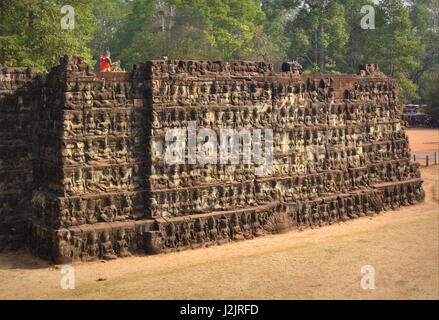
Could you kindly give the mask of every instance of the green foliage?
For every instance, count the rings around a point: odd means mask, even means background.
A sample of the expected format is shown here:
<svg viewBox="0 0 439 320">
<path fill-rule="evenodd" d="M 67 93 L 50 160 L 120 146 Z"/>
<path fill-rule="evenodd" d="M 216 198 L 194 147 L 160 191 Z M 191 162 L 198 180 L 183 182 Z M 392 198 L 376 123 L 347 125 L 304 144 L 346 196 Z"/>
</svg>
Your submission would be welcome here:
<svg viewBox="0 0 439 320">
<path fill-rule="evenodd" d="M 399 79 L 404 99 L 424 99 L 430 90 L 432 80 L 439 72 L 439 2 L 426 0 L 382 0 L 378 2 L 370 0 L 68 0 L 1 0 L 0 5 L 0 64 L 7 65 L 35 66 L 44 71 L 57 64 L 60 56 L 69 53 L 86 57 L 89 62 L 98 61 L 101 54 L 109 48 L 114 62 L 119 60 L 122 68 L 130 70 L 133 64 L 150 59 L 159 59 L 166 55 L 171 59 L 234 60 L 266 60 L 278 66 L 285 60 L 298 60 L 307 72 L 318 73 L 357 73 L 359 63 L 378 63 L 384 72 Z M 65 3 L 74 6 L 76 15 L 76 26 L 74 30 L 62 30 L 60 26 L 61 14 L 60 9 Z M 364 5 L 374 6 L 376 14 L 376 29 L 362 30 L 360 23 L 365 14 L 360 11 Z"/>
<path fill-rule="evenodd" d="M 170 58 L 191 59 L 233 60 L 252 59 L 262 60 L 278 56 L 280 51 L 264 31 L 265 14 L 255 0 L 170 0 L 166 1 L 144 0 L 135 0 L 133 4 L 132 12 L 128 15 L 123 24 L 116 33 L 114 41 L 110 42 L 113 52 L 128 69 L 134 63 L 148 59 L 157 59 L 165 55 Z"/>
<path fill-rule="evenodd" d="M 240 50 L 249 45 L 254 38 L 256 32 L 261 30 L 259 26 L 265 21 L 265 15 L 256 1 L 252 0 L 228 0 L 224 1 L 218 0 L 176 0 L 172 2 L 179 8 L 195 8 L 204 17 L 207 23 L 207 27 L 205 31 L 210 38 L 211 45 L 221 51 L 223 60 L 239 59 L 241 55 Z"/>
<path fill-rule="evenodd" d="M 346 73 L 354 73 L 358 72 L 358 66 L 371 61 L 369 58 L 365 49 L 370 41 L 371 38 L 375 32 L 375 30 L 369 29 L 362 29 L 361 25 L 361 21 L 365 15 L 361 10 L 363 6 L 368 5 L 374 6 L 373 2 L 369 0 L 342 0 L 341 2 L 345 8 L 346 31 L 349 36 L 349 40 L 346 44 L 343 56 L 339 59 L 337 67 L 338 70 Z"/>
<path fill-rule="evenodd" d="M 307 69 L 312 65 L 317 64 L 321 72 L 327 72 L 333 70 L 342 59 L 345 52 L 344 48 L 348 42 L 349 38 L 345 16 L 344 6 L 336 1 L 318 0 L 308 0 L 303 2 L 295 17 L 288 22 L 286 32 L 291 41 L 288 50 L 288 56 L 292 59 L 300 60 Z"/>
<path fill-rule="evenodd" d="M 302 72 L 305 74 L 311 74 L 318 73 L 320 72 L 320 68 L 317 64 L 313 64 L 310 69 L 306 69 Z"/>
<path fill-rule="evenodd" d="M 401 92 L 401 97 L 406 100 L 410 100 L 417 99 L 419 98 L 418 91 L 419 87 L 408 78 L 407 73 L 403 72 L 399 72 L 395 75 L 398 79 Z"/>
<path fill-rule="evenodd" d="M 114 57 L 120 60 L 123 66 L 127 68 L 131 67 L 134 63 L 154 58 L 158 58 L 149 54 L 153 48 L 152 33 L 157 27 L 152 25 L 151 21 L 152 21 L 155 11 L 155 1 L 134 0 L 132 4 L 132 10 L 123 21 L 121 26 L 117 29 L 113 38 L 109 39 L 108 44 Z"/>
<path fill-rule="evenodd" d="M 420 38 L 422 43 L 425 47 L 425 52 L 417 57 L 418 61 L 420 62 L 419 66 L 412 71 L 410 75 L 410 79 L 419 86 L 419 94 L 424 98 L 427 84 L 431 79 L 433 74 L 439 73 L 439 32 L 437 23 L 435 19 L 435 12 L 432 6 L 433 2 L 431 2 L 429 6 L 423 4 L 417 3 L 410 7 L 410 15 L 416 35 Z M 439 12 L 439 2 L 436 2 L 436 11 Z"/>
<path fill-rule="evenodd" d="M 426 97 L 427 107 L 425 111 L 429 114 L 432 115 L 439 116 L 439 77 L 437 74 L 435 77 L 427 81 Z"/>
<path fill-rule="evenodd" d="M 418 57 L 424 54 L 425 47 L 422 44 L 419 37 L 415 32 L 412 25 L 407 8 L 405 8 L 402 0 L 384 0 L 377 6 L 376 15 L 376 28 L 369 40 L 366 48 L 367 58 L 374 63 L 378 63 L 382 71 L 399 79 L 403 98 L 408 100 L 418 98 L 417 91 L 417 85 L 412 82 L 409 78 L 411 72 L 415 69 L 419 67 L 420 63 Z"/>
<path fill-rule="evenodd" d="M 109 49 L 109 44 L 114 41 L 115 33 L 119 30 L 132 9 L 132 4 L 130 1 L 120 0 L 100 0 L 95 2 L 93 9 L 93 12 L 96 18 L 96 28 L 92 40 L 89 44 L 92 55 L 95 60 L 99 62 L 99 57 Z"/>
<path fill-rule="evenodd" d="M 419 39 L 414 32 L 409 16 L 408 11 L 404 8 L 402 0 L 383 0 L 378 7 L 377 16 L 378 26 L 374 36 L 371 40 L 369 48 L 369 56 L 379 63 L 382 70 L 394 77 L 397 73 L 406 74 L 411 70 L 419 66 L 419 61 L 417 61 L 416 56 L 423 53 L 423 48 Z"/>
<path fill-rule="evenodd" d="M 53 0 L 3 0 L 1 4 L 0 17 L 0 64 L 15 66 L 32 66 L 44 71 L 59 63 L 59 58 L 65 54 L 76 54 L 82 56 L 91 61 L 90 49 L 83 45 L 90 41 L 94 30 L 95 18 L 92 11 L 93 7 L 88 0 L 72 0 L 67 3 L 75 8 L 76 21 L 74 30 L 62 30 L 61 25 L 62 12 L 61 8 L 66 2 Z"/>
</svg>

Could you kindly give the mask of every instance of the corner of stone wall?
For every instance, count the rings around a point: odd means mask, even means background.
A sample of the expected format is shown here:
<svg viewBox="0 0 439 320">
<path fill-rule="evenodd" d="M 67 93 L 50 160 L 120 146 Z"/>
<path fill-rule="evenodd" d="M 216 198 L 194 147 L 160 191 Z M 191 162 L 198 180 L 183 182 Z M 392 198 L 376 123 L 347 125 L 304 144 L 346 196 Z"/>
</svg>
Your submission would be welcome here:
<svg viewBox="0 0 439 320">
<path fill-rule="evenodd" d="M 35 129 L 33 119 L 40 100 L 41 84 L 44 80 L 44 76 L 39 75 L 36 68 L 2 67 L 0 71 L 0 249 L 16 249 L 23 248 L 24 241 L 27 229 L 27 219 L 31 216 L 30 204 L 33 187 L 33 162 L 35 149 L 34 140 Z"/>
</svg>

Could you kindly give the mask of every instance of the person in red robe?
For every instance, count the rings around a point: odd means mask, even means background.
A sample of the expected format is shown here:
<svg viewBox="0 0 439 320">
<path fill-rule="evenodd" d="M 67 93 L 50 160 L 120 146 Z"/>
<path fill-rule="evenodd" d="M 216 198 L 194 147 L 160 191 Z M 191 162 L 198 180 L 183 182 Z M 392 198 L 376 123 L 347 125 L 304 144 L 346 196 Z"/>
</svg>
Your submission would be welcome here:
<svg viewBox="0 0 439 320">
<path fill-rule="evenodd" d="M 111 72 L 111 61 L 110 54 L 109 52 L 105 53 L 107 54 L 101 55 L 100 60 L 100 71 L 103 72 Z"/>
</svg>

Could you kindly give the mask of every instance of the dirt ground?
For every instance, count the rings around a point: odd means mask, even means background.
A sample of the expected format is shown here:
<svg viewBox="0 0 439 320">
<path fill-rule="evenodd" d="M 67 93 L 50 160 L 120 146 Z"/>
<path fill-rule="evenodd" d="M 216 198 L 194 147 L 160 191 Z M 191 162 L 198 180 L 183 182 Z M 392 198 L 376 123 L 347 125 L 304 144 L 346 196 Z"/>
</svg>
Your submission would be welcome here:
<svg viewBox="0 0 439 320">
<path fill-rule="evenodd" d="M 284 234 L 208 248 L 154 256 L 134 257 L 103 263 L 75 264 L 75 289 L 69 290 L 62 289 L 60 283 L 63 275 L 59 269 L 29 255 L 21 253 L 0 253 L 0 299 L 435 299 L 439 299 L 439 167 L 434 166 L 421 169 L 427 198 L 424 203 L 385 213 L 371 218 L 367 217 L 336 225 L 300 232 L 294 231 Z M 437 151 L 438 144 L 423 144 L 433 142 L 439 131 L 409 130 L 412 149 L 435 146 Z M 362 277 L 361 268 L 366 265 L 374 266 L 375 272 L 375 289 L 365 290 L 361 288 L 360 283 Z"/>
<path fill-rule="evenodd" d="M 427 153 L 431 154 L 439 151 L 439 129 L 410 128 L 406 130 L 409 137 L 409 141 L 412 152 L 421 153 Z"/>
</svg>

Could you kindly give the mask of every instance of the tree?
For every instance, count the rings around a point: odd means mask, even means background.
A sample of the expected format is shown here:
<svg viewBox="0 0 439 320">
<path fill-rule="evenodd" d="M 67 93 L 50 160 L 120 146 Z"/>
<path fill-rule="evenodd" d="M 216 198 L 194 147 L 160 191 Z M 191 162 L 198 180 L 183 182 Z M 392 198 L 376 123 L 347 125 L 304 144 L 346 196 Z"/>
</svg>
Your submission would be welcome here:
<svg viewBox="0 0 439 320">
<path fill-rule="evenodd" d="M 288 55 L 291 60 L 299 60 L 303 63 L 305 67 L 313 68 L 317 65 L 319 72 L 335 71 L 339 62 L 343 60 L 346 45 L 349 39 L 344 12 L 344 6 L 334 0 L 305 0 L 303 3 L 296 16 L 287 23 L 287 28 L 286 32 L 290 40 L 290 46 L 288 50 Z"/>
<path fill-rule="evenodd" d="M 410 13 L 410 18 L 414 27 L 414 31 L 420 38 L 422 43 L 425 47 L 425 52 L 417 57 L 420 63 L 419 66 L 410 73 L 410 80 L 419 86 L 419 92 L 421 96 L 425 96 L 425 92 L 427 83 L 433 75 L 439 73 L 439 29 L 435 22 L 434 11 L 422 4 L 417 3 L 409 7 Z"/>
<path fill-rule="evenodd" d="M 75 26 L 73 30 L 61 28 L 61 20 L 63 16 L 61 12 L 62 1 L 50 0 L 5 0 L 1 1 L 0 19 L 0 64 L 15 66 L 30 66 L 38 68 L 42 71 L 46 71 L 51 67 L 59 63 L 59 58 L 65 54 L 76 54 L 84 57 L 91 63 L 90 49 L 83 45 L 91 40 L 94 29 L 95 18 L 92 11 L 93 7 L 88 0 L 73 0 L 68 2 L 75 10 Z"/>
<path fill-rule="evenodd" d="M 261 0 L 261 7 L 265 14 L 266 18 L 264 25 L 264 32 L 270 41 L 275 46 L 271 53 L 274 53 L 273 62 L 280 66 L 282 62 L 284 62 L 288 59 L 287 52 L 291 44 L 291 40 L 287 32 L 288 24 L 297 13 L 300 7 L 300 0 Z"/>
<path fill-rule="evenodd" d="M 358 73 L 358 65 L 370 62 L 369 58 L 365 49 L 366 44 L 369 43 L 371 37 L 375 31 L 372 29 L 362 29 L 361 22 L 365 15 L 362 9 L 366 5 L 374 7 L 374 2 L 369 0 L 343 0 L 341 2 L 345 8 L 346 29 L 349 36 L 349 40 L 345 47 L 345 52 L 344 57 L 341 57 L 338 67 L 340 71 L 347 73 Z"/>
<path fill-rule="evenodd" d="M 405 2 L 408 2 L 410 7 L 420 5 L 428 9 L 433 19 L 433 23 L 435 27 L 439 27 L 439 1 L 437 0 L 408 0 Z"/>
<path fill-rule="evenodd" d="M 114 57 L 121 60 L 123 66 L 129 70 L 137 62 L 153 59 L 159 59 L 163 56 L 167 56 L 172 59 L 221 59 L 220 52 L 213 48 L 213 43 L 208 31 L 208 21 L 198 9 L 178 8 L 173 4 L 151 0 L 135 0 L 132 5 L 132 10 L 117 30 L 109 44 Z"/>
<path fill-rule="evenodd" d="M 262 27 L 266 19 L 265 15 L 261 8 L 260 3 L 256 0 L 175 0 L 169 2 L 175 4 L 177 9 L 190 8 L 196 9 L 206 20 L 207 28 L 203 31 L 209 39 L 212 46 L 220 51 L 223 60 L 238 60 L 244 58 L 247 47 L 252 47 L 254 40 L 258 40 L 264 32 Z M 254 47 L 252 49 L 260 49 Z"/>
<path fill-rule="evenodd" d="M 114 41 L 110 42 L 113 54 L 120 60 L 126 68 L 130 68 L 133 63 L 150 59 L 157 59 L 165 55 L 172 59 L 181 59 L 238 60 L 254 59 L 259 60 L 277 60 L 281 49 L 270 38 L 264 30 L 266 18 L 257 0 L 169 0 L 165 1 L 149 0 L 134 0 L 132 12 L 127 17 L 114 35 Z"/>
<path fill-rule="evenodd" d="M 131 12 L 132 8 L 132 2 L 127 0 L 102 0 L 94 2 L 93 12 L 96 18 L 96 28 L 92 40 L 89 44 L 93 58 L 99 63 L 99 58 L 101 54 L 110 49 L 110 44 L 114 39 L 116 33 L 119 29 L 126 18 Z"/>
<path fill-rule="evenodd" d="M 425 97 L 426 97 L 427 107 L 425 111 L 430 115 L 439 116 L 439 76 L 435 75 L 437 76 L 433 78 L 427 82 L 427 87 Z"/>
<path fill-rule="evenodd" d="M 125 68 L 130 69 L 134 63 L 154 58 L 157 58 L 149 55 L 149 50 L 152 45 L 152 40 L 151 38 L 152 32 L 156 32 L 156 29 L 151 22 L 156 9 L 155 7 L 156 1 L 150 0 L 134 0 L 132 3 L 132 10 L 121 23 L 114 35 L 108 44 L 111 50 L 113 57 L 120 60 L 122 64 Z"/>
<path fill-rule="evenodd" d="M 178 8 L 172 16 L 172 20 L 164 32 L 157 32 L 153 37 L 154 45 L 153 56 L 158 58 L 166 54 L 170 59 L 205 60 L 220 60 L 222 57 L 220 50 L 215 48 L 207 31 L 208 27 L 208 21 L 199 10 L 187 8 Z"/>
<path fill-rule="evenodd" d="M 409 77 L 411 72 L 420 66 L 418 57 L 424 54 L 424 47 L 419 36 L 414 32 L 411 21 L 409 17 L 409 13 L 402 0 L 382 0 L 376 7 L 376 28 L 365 45 L 366 55 L 370 62 L 378 63 L 384 72 L 399 79 L 403 98 L 408 99 L 417 98 L 417 85 L 412 82 Z"/>
</svg>

